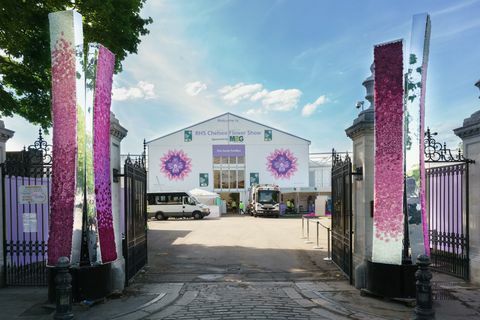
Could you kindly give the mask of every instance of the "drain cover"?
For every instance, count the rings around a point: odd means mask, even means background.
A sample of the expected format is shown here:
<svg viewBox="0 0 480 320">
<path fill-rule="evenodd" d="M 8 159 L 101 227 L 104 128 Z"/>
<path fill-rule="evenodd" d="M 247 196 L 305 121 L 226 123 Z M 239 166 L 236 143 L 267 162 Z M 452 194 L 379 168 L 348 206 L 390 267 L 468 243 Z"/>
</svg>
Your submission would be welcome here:
<svg viewBox="0 0 480 320">
<path fill-rule="evenodd" d="M 222 274 L 204 274 L 206 275 L 201 275 L 197 277 L 201 279 L 204 280 L 211 281 L 223 278 L 225 276 Z"/>
</svg>

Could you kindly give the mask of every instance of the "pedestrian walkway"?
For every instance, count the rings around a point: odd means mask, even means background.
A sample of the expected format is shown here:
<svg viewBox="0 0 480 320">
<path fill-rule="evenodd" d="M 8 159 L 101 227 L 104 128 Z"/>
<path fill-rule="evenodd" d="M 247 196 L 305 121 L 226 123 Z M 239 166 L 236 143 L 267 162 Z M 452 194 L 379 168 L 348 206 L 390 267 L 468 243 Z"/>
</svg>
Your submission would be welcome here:
<svg viewBox="0 0 480 320">
<path fill-rule="evenodd" d="M 121 296 L 114 296 L 96 304 L 75 304 L 73 309 L 76 319 L 81 320 L 113 319 L 117 320 L 162 319 L 168 320 L 201 319 L 331 319 L 359 319 L 378 320 L 413 319 L 413 308 L 401 303 L 375 298 L 362 296 L 359 291 L 350 286 L 345 279 L 326 281 L 261 281 L 257 282 L 229 281 L 213 281 L 178 283 L 134 283 Z M 450 319 L 480 319 L 480 288 L 470 286 L 464 283 L 434 282 L 434 304 L 437 320 Z M 36 319 L 41 320 L 52 319 L 54 306 L 45 303 L 47 292 L 46 288 L 0 288 L 0 319 L 21 319 L 25 320 Z"/>
</svg>

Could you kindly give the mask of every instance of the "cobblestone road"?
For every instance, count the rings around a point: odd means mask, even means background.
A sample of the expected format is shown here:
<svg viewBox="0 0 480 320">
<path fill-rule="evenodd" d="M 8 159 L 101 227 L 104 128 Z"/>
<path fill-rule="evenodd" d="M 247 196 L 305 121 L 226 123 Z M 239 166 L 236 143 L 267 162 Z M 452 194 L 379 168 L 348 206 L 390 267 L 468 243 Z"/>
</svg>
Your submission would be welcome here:
<svg viewBox="0 0 480 320">
<path fill-rule="evenodd" d="M 288 296 L 284 289 L 293 289 L 288 284 L 270 283 L 247 284 L 241 283 L 234 284 L 222 283 L 212 283 L 210 284 L 192 284 L 187 286 L 189 292 L 196 292 L 196 297 L 187 305 L 173 314 L 164 318 L 169 320 L 184 319 L 276 319 L 296 319 L 300 320 L 313 319 L 322 319 L 318 315 L 303 307 Z"/>
</svg>

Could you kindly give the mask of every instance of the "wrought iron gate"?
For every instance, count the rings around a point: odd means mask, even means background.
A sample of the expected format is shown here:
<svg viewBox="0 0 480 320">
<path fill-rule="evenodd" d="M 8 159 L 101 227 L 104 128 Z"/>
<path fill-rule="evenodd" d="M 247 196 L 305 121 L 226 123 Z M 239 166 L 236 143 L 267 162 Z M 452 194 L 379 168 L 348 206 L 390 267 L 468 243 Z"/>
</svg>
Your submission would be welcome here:
<svg viewBox="0 0 480 320">
<path fill-rule="evenodd" d="M 147 262 L 147 232 L 146 183 L 145 156 L 133 160 L 129 157 L 125 160 L 124 167 L 124 198 L 125 220 L 125 237 L 123 247 L 123 252 L 126 263 L 126 284 Z"/>
<path fill-rule="evenodd" d="M 333 150 L 332 157 L 332 221 L 332 260 L 348 277 L 351 285 L 353 281 L 352 272 L 353 272 L 352 247 L 352 165 L 351 160 L 347 153 L 344 158 Z"/>
<path fill-rule="evenodd" d="M 469 279 L 469 205 L 468 201 L 469 189 L 468 171 L 471 160 L 465 159 L 460 151 L 456 154 L 452 154 L 451 150 L 446 148 L 445 144 L 438 143 L 432 136 L 437 135 L 428 129 L 425 138 L 425 161 L 431 165 L 426 170 L 426 198 L 432 266 L 437 271 L 450 274 L 465 279 Z"/>
<path fill-rule="evenodd" d="M 2 181 L 2 200 L 4 235 L 4 278 L 6 285 L 15 286 L 40 286 L 47 285 L 47 274 L 46 270 L 49 210 L 51 186 L 51 167 L 52 163 L 51 146 L 43 139 L 41 129 L 38 140 L 27 149 L 17 152 L 8 152 L 6 161 L 1 165 Z"/>
</svg>

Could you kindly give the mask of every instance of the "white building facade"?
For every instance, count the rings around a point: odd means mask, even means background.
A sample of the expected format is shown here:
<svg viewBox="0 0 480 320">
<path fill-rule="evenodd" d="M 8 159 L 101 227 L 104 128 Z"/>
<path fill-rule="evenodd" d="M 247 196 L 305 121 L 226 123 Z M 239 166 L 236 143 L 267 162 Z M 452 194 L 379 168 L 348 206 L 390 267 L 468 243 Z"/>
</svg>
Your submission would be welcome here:
<svg viewBox="0 0 480 320">
<path fill-rule="evenodd" d="M 224 200 L 248 201 L 248 190 L 252 184 L 275 184 L 282 188 L 302 188 L 309 187 L 309 151 L 310 141 L 230 113 L 226 113 L 148 142 L 148 193 L 167 191 L 187 191 L 198 188 L 219 193 Z"/>
</svg>

